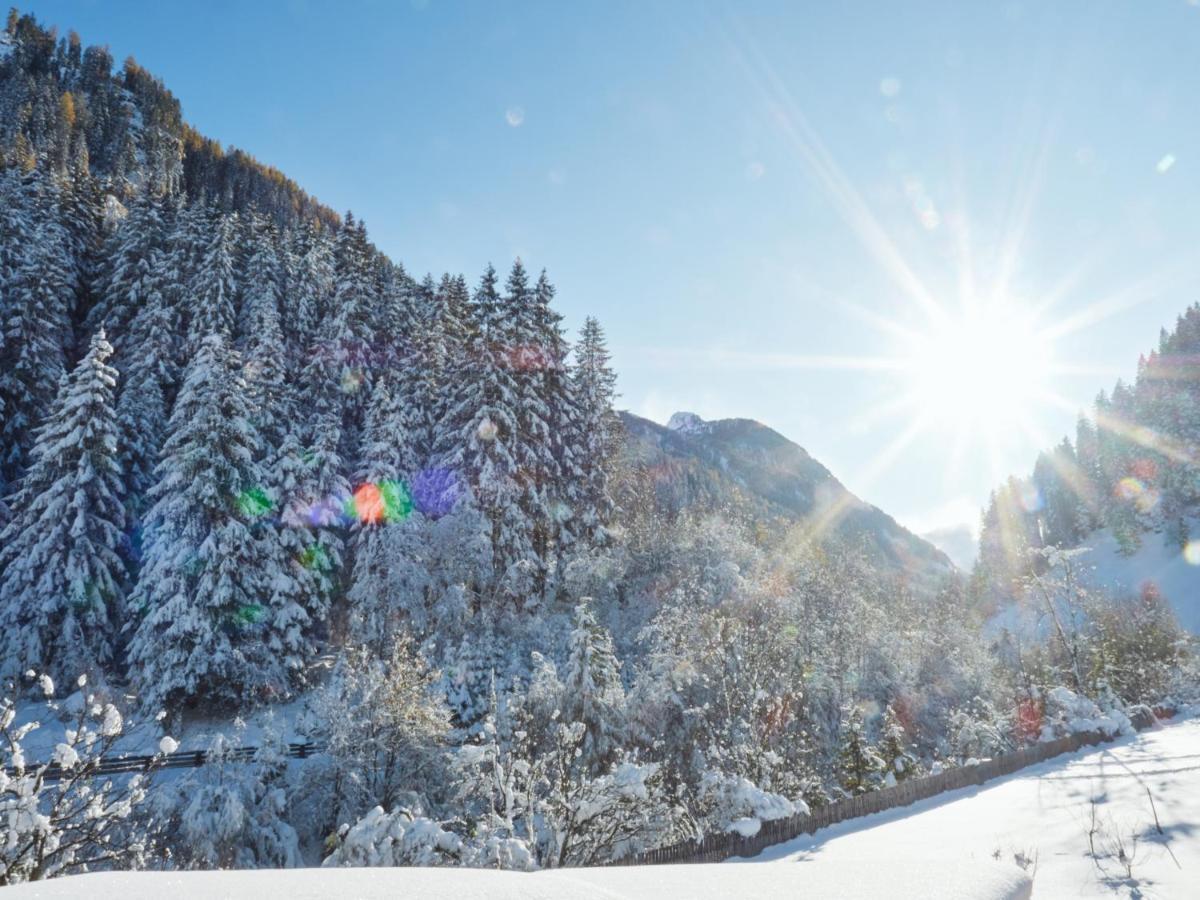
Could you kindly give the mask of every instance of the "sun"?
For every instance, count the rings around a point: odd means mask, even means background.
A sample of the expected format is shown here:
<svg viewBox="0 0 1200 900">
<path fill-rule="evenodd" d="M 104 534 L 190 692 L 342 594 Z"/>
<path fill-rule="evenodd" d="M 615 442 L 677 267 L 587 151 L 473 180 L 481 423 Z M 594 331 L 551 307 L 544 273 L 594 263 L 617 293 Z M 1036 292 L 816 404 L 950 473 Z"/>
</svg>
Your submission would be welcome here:
<svg viewBox="0 0 1200 900">
<path fill-rule="evenodd" d="M 1054 367 L 1052 342 L 1033 314 L 1018 302 L 1009 300 L 966 304 L 957 310 L 942 310 L 923 332 L 910 335 L 901 353 L 908 378 L 907 390 L 911 403 L 930 424 L 980 431 L 992 438 L 1025 427 L 1050 388 Z"/>
</svg>

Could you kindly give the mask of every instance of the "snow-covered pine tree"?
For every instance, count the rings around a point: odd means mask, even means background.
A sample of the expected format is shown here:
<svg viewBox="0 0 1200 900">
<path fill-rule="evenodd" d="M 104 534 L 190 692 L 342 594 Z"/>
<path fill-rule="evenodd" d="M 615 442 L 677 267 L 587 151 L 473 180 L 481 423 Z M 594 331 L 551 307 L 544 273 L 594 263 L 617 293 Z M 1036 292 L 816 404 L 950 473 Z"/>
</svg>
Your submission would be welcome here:
<svg viewBox="0 0 1200 900">
<path fill-rule="evenodd" d="M 608 489 L 608 473 L 621 425 L 613 410 L 616 380 L 602 328 L 595 318 L 587 317 L 575 347 L 572 374 L 577 414 L 569 435 L 574 452 L 573 459 L 576 483 L 573 487 L 575 514 L 584 536 L 591 542 L 602 543 L 607 539 L 607 526 L 613 513 L 613 502 Z"/>
<path fill-rule="evenodd" d="M 413 445 L 413 422 L 418 418 L 395 383 L 403 381 L 410 373 L 389 369 L 376 378 L 364 431 L 362 462 L 357 476 L 354 502 L 356 536 L 353 571 L 348 595 L 351 633 L 354 643 L 369 646 L 377 653 L 385 653 L 407 607 L 423 602 L 428 575 L 420 559 L 418 525 L 408 520 L 413 508 L 408 483 L 418 464 Z"/>
<path fill-rule="evenodd" d="M 292 240 L 291 254 L 295 259 L 295 272 L 284 298 L 285 315 L 283 319 L 285 334 L 290 346 L 297 356 L 307 352 L 317 338 L 331 301 L 335 279 L 333 242 L 328 231 L 310 223 L 302 228 L 295 229 Z"/>
<path fill-rule="evenodd" d="M 579 538 L 579 523 L 576 518 L 577 494 L 582 474 L 579 465 L 577 442 L 572 439 L 580 414 L 568 363 L 569 347 L 561 326 L 562 317 L 553 308 L 554 288 L 543 269 L 534 287 L 532 298 L 532 320 L 536 336 L 537 364 L 535 371 L 537 392 L 546 411 L 546 422 L 549 427 L 547 445 L 538 447 L 545 498 L 549 519 L 541 528 L 545 537 L 534 544 L 544 541 L 547 545 L 542 552 L 548 564 L 552 559 L 556 567 L 560 566 L 565 552 Z"/>
<path fill-rule="evenodd" d="M 206 217 L 202 255 L 188 286 L 189 299 L 194 304 L 189 325 L 189 340 L 194 344 L 199 343 L 209 334 L 218 332 L 233 337 L 238 315 L 238 288 L 235 275 L 235 257 L 238 219 L 236 214 L 225 213 L 213 208 Z"/>
<path fill-rule="evenodd" d="M 863 794 L 880 787 L 885 763 L 871 745 L 866 735 L 861 711 L 854 705 L 842 709 L 841 741 L 836 764 L 836 775 L 841 788 L 851 795 Z"/>
<path fill-rule="evenodd" d="M 281 276 L 274 227 L 259 218 L 253 230 L 254 238 L 243 281 L 244 286 L 239 345 L 243 354 L 244 374 L 253 421 L 263 445 L 262 462 L 281 448 L 284 435 L 295 416 L 291 394 L 286 390 L 287 356 L 280 316 Z"/>
<path fill-rule="evenodd" d="M 61 679 L 96 670 L 112 659 L 125 570 L 118 553 L 124 519 L 113 394 L 118 373 L 106 363 L 113 351 L 102 330 L 93 338 L 87 355 L 61 383 L 52 414 L 38 430 L 30 468 L 12 505 L 13 517 L 0 535 L 0 617 L 6 624 L 0 647 L 1 670 L 11 675 L 31 668 Z"/>
<path fill-rule="evenodd" d="M 428 462 L 436 456 L 443 422 L 449 421 L 449 414 L 455 405 L 454 396 L 457 375 L 466 369 L 469 342 L 476 325 L 469 289 L 463 277 L 445 275 L 440 283 L 427 313 L 425 332 L 429 345 L 429 369 L 425 376 L 427 394 L 422 396 L 420 407 L 424 412 L 428 437 Z"/>
<path fill-rule="evenodd" d="M 142 698 L 149 705 L 174 705 L 198 699 L 238 703 L 256 695 L 286 693 L 290 672 L 299 666 L 287 635 L 291 624 L 272 606 L 271 584 L 280 576 L 252 528 L 260 512 L 259 505 L 242 502 L 246 492 L 260 484 L 254 461 L 259 442 L 250 421 L 240 359 L 221 332 L 206 336 L 189 364 L 172 414 L 146 521 L 144 564 L 129 607 L 141 617 L 129 647 L 130 667 Z"/>
<path fill-rule="evenodd" d="M 594 775 L 605 771 L 616 758 L 623 743 L 626 729 L 624 691 L 620 677 L 620 664 L 615 655 L 611 635 L 597 620 L 586 598 L 576 606 L 574 627 L 570 636 L 570 652 L 564 675 L 561 708 L 563 721 L 582 723 L 584 730 L 580 746 L 579 764 L 585 772 Z"/>
<path fill-rule="evenodd" d="M 323 364 L 334 379 L 324 379 L 325 390 L 337 390 L 326 402 L 336 401 L 341 413 L 339 450 L 344 461 L 351 466 L 357 457 L 362 428 L 373 385 L 379 336 L 374 314 L 379 305 L 377 280 L 374 268 L 374 251 L 367 239 L 365 228 L 348 213 L 337 239 L 335 284 L 330 313 L 324 324 L 323 334 L 315 354 L 323 357 Z"/>
<path fill-rule="evenodd" d="M 147 274 L 142 280 L 139 306 L 132 320 L 117 408 L 121 431 L 121 458 L 126 487 L 126 501 L 135 529 L 145 508 L 144 497 L 154 481 L 153 472 L 164 437 L 169 413 L 169 398 L 173 397 L 179 374 L 174 352 L 180 337 L 176 332 L 177 323 L 166 298 L 167 286 L 162 283 L 164 253 L 156 249 L 146 256 Z"/>
<path fill-rule="evenodd" d="M 160 202 L 146 198 L 134 203 L 122 222 L 108 237 L 103 251 L 104 263 L 95 289 L 96 301 L 86 318 L 86 325 L 94 331 L 102 327 L 117 338 L 115 347 L 124 372 L 128 367 L 121 343 L 126 343 L 135 355 L 139 352 L 131 323 L 153 293 L 162 291 L 162 256 L 166 237 L 163 206 Z"/>
<path fill-rule="evenodd" d="M 529 560 L 536 566 L 535 590 L 539 595 L 544 587 L 551 541 L 551 511 L 558 480 L 558 466 L 552 443 L 552 415 L 541 370 L 551 362 L 554 349 L 543 344 L 551 338 L 539 326 L 535 297 L 522 262 L 518 258 L 512 267 L 501 302 L 503 314 L 496 327 L 494 345 L 499 365 L 506 370 L 514 389 L 512 407 L 516 420 L 516 428 L 508 444 L 516 466 L 516 479 L 520 493 L 518 501 L 530 544 Z"/>
<path fill-rule="evenodd" d="M 915 758 L 909 749 L 910 745 L 905 727 L 894 705 L 890 703 L 885 710 L 882 723 L 878 753 L 884 763 L 885 779 L 889 781 L 902 781 L 916 774 L 916 765 Z"/>
<path fill-rule="evenodd" d="M 494 268 L 488 267 L 474 296 L 472 308 L 476 324 L 471 331 L 466 351 L 455 364 L 452 382 L 448 387 L 451 397 L 440 425 L 436 447 L 438 463 L 471 487 L 475 501 L 489 523 L 494 578 L 498 583 L 515 563 L 527 561 L 531 555 L 530 526 L 520 502 L 519 464 L 513 452 L 519 420 L 515 407 L 519 393 L 504 353 L 510 345 Z"/>
<path fill-rule="evenodd" d="M 0 458 L 0 489 L 8 493 L 26 465 L 35 425 L 49 413 L 59 379 L 65 370 L 75 298 L 75 278 L 68 266 L 70 256 L 64 232 L 55 219 L 50 191 L 34 179 L 18 187 L 22 205 L 7 216 L 6 225 L 14 227 L 15 259 L 6 264 L 5 282 L 1 287 L 4 302 L 3 339 L 0 343 Z"/>
</svg>

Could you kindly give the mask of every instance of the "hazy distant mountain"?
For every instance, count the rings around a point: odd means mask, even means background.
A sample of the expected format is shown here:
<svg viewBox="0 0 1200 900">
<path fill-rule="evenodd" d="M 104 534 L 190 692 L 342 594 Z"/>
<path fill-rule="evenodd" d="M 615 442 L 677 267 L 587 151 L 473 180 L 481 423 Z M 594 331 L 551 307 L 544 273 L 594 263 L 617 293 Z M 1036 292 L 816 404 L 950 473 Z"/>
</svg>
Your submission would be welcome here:
<svg viewBox="0 0 1200 900">
<path fill-rule="evenodd" d="M 922 533 L 921 537 L 943 551 L 959 569 L 965 572 L 970 570 L 978 557 L 979 549 L 978 540 L 966 524 L 935 529 Z"/>
<path fill-rule="evenodd" d="M 799 446 L 763 424 L 747 419 L 705 420 L 693 413 L 678 412 L 663 426 L 625 411 L 621 416 L 628 434 L 627 457 L 653 471 L 660 499 L 677 508 L 739 506 L 765 518 L 781 520 L 780 527 L 804 521 L 833 540 L 864 543 L 877 550 L 882 567 L 909 579 L 915 585 L 934 585 L 954 568 L 950 558 L 940 549 L 904 528 L 886 513 L 860 499 L 843 486 L 831 472 Z"/>
</svg>

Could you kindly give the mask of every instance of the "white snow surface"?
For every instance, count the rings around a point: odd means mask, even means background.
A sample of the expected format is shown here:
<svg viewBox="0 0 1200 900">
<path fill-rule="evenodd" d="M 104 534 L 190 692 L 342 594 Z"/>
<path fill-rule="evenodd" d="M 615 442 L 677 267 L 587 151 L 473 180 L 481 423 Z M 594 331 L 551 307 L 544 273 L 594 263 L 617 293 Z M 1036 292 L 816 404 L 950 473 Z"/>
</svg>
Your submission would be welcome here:
<svg viewBox="0 0 1200 900">
<path fill-rule="evenodd" d="M 970 871 L 999 852 L 1001 864 L 1015 868 L 1014 854 L 1036 855 L 1035 898 L 1200 898 L 1200 720 L 1190 719 L 1074 754 L 1065 755 L 978 788 L 967 788 L 910 806 L 844 823 L 769 849 L 753 862 L 767 864 L 816 862 L 847 873 L 869 875 L 872 868 L 890 867 L 893 859 L 926 860 L 933 872 L 939 860 L 947 868 Z M 1116 832 L 1139 835 L 1131 879 L 1124 878 L 1116 859 L 1103 860 L 1104 874 L 1089 855 L 1088 835 L 1093 799 L 1101 829 L 1096 843 L 1102 846 Z M 1157 834 L 1147 788 L 1151 791 L 1164 834 Z M 862 896 L 911 896 L 885 893 Z"/>
<path fill-rule="evenodd" d="M 825 900 L 858 900 L 884 898 L 924 898 L 928 900 L 1022 900 L 1029 897 L 1029 880 L 1014 864 L 1002 865 L 990 860 L 963 867 L 939 869 L 918 861 L 886 859 L 861 862 L 856 869 L 837 868 L 820 863 L 756 865 L 672 865 L 623 868 L 571 869 L 528 873 L 456 868 L 360 868 L 182 872 L 105 873 L 79 876 L 6 888 L 5 900 L 88 898 L 92 900 L 134 900 L 169 897 L 173 900 L 207 900 L 252 897 L 258 900 L 322 900 L 329 898 L 384 900 L 410 897 L 435 900 L 619 900 L 636 898 L 706 900 L 803 896 Z"/>
<path fill-rule="evenodd" d="M 1116 540 L 1108 530 L 1104 529 L 1088 536 L 1082 543 L 1090 549 L 1081 557 L 1083 579 L 1091 585 L 1104 588 L 1114 593 L 1137 596 L 1145 585 L 1153 585 L 1171 605 L 1183 627 L 1193 634 L 1200 634 L 1200 566 L 1189 563 L 1187 557 L 1178 546 L 1170 546 L 1161 534 L 1150 532 L 1141 534 L 1141 547 L 1131 556 L 1121 556 Z M 1189 523 L 1193 535 L 1200 535 L 1200 523 L 1193 519 Z"/>
<path fill-rule="evenodd" d="M 825 900 L 1023 898 L 1031 896 L 1053 898 L 1196 897 L 1200 862 L 1200 720 L 1190 719 L 1104 746 L 1060 757 L 980 788 L 969 788 L 903 808 L 847 822 L 772 848 L 755 858 L 721 865 L 671 865 L 520 873 L 485 870 L 403 868 L 93 874 L 6 889 L 5 899 L 85 897 L 118 900 L 168 896 L 175 900 L 252 896 L 259 900 L 340 897 L 373 900 L 398 896 L 468 900 L 472 898 L 638 899 L 814 896 Z M 1139 835 L 1131 879 L 1126 879 L 1108 859 L 1104 875 L 1088 854 L 1088 833 L 1093 799 L 1103 832 Z M 1012 861 L 1015 854 L 1037 855 L 1033 881 Z M 1156 834 L 1147 788 L 1151 790 L 1164 835 Z"/>
</svg>

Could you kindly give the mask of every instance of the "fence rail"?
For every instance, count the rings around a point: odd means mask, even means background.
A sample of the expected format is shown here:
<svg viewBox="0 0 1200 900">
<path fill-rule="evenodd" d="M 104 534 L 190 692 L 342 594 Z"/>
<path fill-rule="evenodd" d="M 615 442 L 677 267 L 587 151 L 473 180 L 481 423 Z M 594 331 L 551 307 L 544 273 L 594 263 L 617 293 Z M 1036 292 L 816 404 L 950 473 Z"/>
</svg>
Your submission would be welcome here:
<svg viewBox="0 0 1200 900">
<path fill-rule="evenodd" d="M 82 774 L 91 777 L 142 772 L 161 769 L 196 768 L 204 765 L 213 754 L 204 750 L 196 750 L 154 755 L 121 755 L 102 759 L 88 766 L 65 769 L 56 763 L 25 765 L 24 772 L 39 771 L 44 766 L 43 779 L 48 781 L 59 780 L 65 776 Z M 324 748 L 312 742 L 288 743 L 285 755 L 289 758 L 303 759 L 321 752 Z M 222 759 L 233 762 L 251 762 L 258 751 L 259 747 L 238 747 L 216 754 Z M 16 770 L 10 766 L 5 770 L 10 777 L 16 774 Z"/>
<path fill-rule="evenodd" d="M 765 822 L 756 834 L 748 837 L 735 832 L 709 834 L 698 840 L 685 841 L 608 862 L 607 866 L 651 865 L 655 864 L 719 862 L 734 857 L 753 857 L 769 847 L 847 820 L 904 806 L 953 790 L 979 785 L 1057 756 L 1112 740 L 1099 732 L 1085 732 L 1034 745 L 972 765 L 953 768 L 934 775 L 903 781 L 896 785 L 831 803 L 811 812 Z M 1138 731 L 1152 726 L 1157 720 L 1149 716 L 1133 719 Z"/>
</svg>

